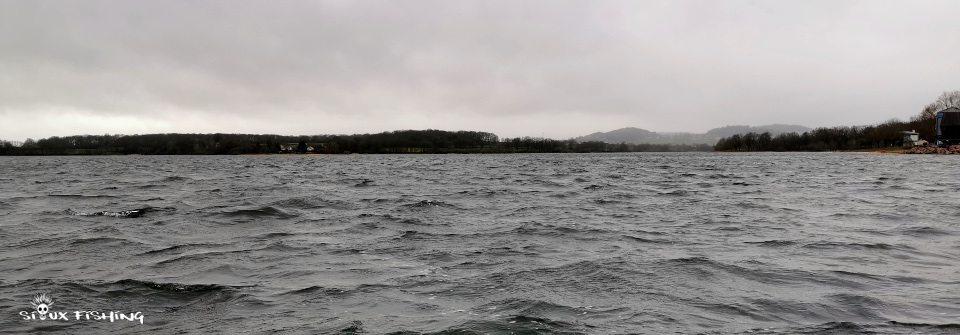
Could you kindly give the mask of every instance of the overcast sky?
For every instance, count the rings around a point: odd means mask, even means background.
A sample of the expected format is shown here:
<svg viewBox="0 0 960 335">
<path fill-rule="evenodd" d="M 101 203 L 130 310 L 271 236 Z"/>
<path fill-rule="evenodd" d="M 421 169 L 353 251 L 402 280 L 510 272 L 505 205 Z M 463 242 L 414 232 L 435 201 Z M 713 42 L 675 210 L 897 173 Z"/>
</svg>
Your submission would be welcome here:
<svg viewBox="0 0 960 335">
<path fill-rule="evenodd" d="M 960 1 L 515 1 L 236 1 L 74 1 L 0 0 L 0 139 L 13 140 L 82 134 L 205 133 L 346 134 L 406 129 L 479 130 L 510 137 L 527 135 L 566 138 L 625 127 L 637 127 L 655 131 L 701 132 L 724 125 L 800 124 L 808 127 L 875 124 L 892 118 L 909 119 L 944 91 L 960 90 Z"/>
</svg>

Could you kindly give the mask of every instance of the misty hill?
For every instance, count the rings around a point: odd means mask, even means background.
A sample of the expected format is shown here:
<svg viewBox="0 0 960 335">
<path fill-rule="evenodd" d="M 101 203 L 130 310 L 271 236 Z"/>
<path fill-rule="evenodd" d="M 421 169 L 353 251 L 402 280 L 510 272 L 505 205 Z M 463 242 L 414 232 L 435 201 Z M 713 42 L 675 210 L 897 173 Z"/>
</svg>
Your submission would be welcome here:
<svg viewBox="0 0 960 335">
<path fill-rule="evenodd" d="M 630 143 L 650 143 L 648 141 L 656 139 L 658 135 L 657 133 L 642 129 L 633 127 L 628 127 L 606 132 L 598 132 L 585 136 L 577 137 L 576 140 L 580 142 L 593 141 L 600 141 L 610 143 L 619 143 L 623 142 Z"/>
<path fill-rule="evenodd" d="M 751 132 L 759 133 L 770 132 L 772 136 L 790 132 L 802 133 L 812 129 L 798 125 L 773 124 L 762 126 L 728 126 L 712 129 L 703 134 L 693 133 L 660 133 L 633 127 L 622 128 L 607 132 L 599 132 L 575 138 L 578 142 L 597 141 L 612 143 L 624 143 L 639 144 L 643 143 L 656 144 L 714 144 L 721 138 L 731 136 L 735 134 L 743 134 Z"/>
<path fill-rule="evenodd" d="M 715 128 L 710 130 L 704 134 L 706 137 L 715 138 L 726 137 L 738 134 L 745 134 L 751 132 L 758 133 L 770 132 L 772 136 L 790 132 L 803 133 L 813 129 L 804 126 L 796 125 L 773 124 L 771 125 L 753 127 L 749 126 L 740 126 L 738 125 Z"/>
</svg>

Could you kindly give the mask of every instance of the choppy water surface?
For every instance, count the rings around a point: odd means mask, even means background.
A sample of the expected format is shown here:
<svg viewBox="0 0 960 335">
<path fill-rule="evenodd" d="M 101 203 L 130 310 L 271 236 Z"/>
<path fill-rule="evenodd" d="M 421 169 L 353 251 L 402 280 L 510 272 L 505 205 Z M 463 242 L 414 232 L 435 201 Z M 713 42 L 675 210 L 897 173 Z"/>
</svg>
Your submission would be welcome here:
<svg viewBox="0 0 960 335">
<path fill-rule="evenodd" d="M 960 190 L 955 156 L 827 154 L 641 154 L 264 156 L 0 157 L 0 329 L 7 331 L 169 333 L 502 333 L 622 333 L 897 334 L 960 333 Z M 30 300 L 41 291 L 53 297 L 52 311 L 70 311 L 70 320 L 23 320 L 20 311 L 35 311 Z M 73 320 L 74 311 L 142 312 L 145 322 Z M 135 218 L 113 215 L 127 210 L 142 210 Z"/>
</svg>

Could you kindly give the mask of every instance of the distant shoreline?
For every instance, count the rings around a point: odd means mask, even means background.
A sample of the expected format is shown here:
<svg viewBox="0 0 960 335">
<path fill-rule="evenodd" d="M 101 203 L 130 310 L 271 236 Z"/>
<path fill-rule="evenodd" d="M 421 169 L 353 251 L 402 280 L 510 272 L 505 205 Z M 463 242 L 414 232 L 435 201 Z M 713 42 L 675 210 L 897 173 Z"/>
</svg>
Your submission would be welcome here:
<svg viewBox="0 0 960 335">
<path fill-rule="evenodd" d="M 0 155 L 9 156 L 134 155 L 234 155 L 279 154 L 381 154 L 516 153 L 624 152 L 667 152 L 712 151 L 715 146 L 708 144 L 650 144 L 610 143 L 599 141 L 558 140 L 539 137 L 502 138 L 492 133 L 473 131 L 448 131 L 428 129 L 391 131 L 373 134 L 335 135 L 311 135 L 289 136 L 262 134 L 185 134 L 181 133 L 128 135 L 79 135 L 63 137 L 53 137 L 36 140 L 29 139 L 21 143 L 0 141 Z"/>
</svg>

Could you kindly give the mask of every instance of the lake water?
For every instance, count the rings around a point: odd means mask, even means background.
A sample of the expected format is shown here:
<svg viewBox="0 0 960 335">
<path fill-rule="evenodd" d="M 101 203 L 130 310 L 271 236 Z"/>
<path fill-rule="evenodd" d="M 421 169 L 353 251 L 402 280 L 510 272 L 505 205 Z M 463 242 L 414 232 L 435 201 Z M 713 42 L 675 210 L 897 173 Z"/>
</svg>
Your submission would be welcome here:
<svg viewBox="0 0 960 335">
<path fill-rule="evenodd" d="M 615 334 L 619 333 L 790 334 L 948 334 L 960 332 L 960 185 L 957 157 L 839 153 L 642 153 L 636 154 L 385 155 L 0 157 L 0 329 L 5 332 L 120 333 L 465 334 Z M 39 293 L 48 294 L 52 318 L 41 319 L 31 301 Z M 144 209 L 138 217 L 117 216 L 118 211 Z M 130 319 L 108 318 L 112 311 Z"/>
</svg>

